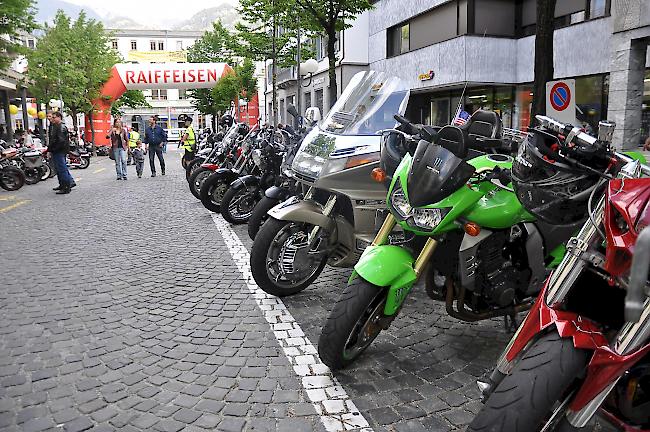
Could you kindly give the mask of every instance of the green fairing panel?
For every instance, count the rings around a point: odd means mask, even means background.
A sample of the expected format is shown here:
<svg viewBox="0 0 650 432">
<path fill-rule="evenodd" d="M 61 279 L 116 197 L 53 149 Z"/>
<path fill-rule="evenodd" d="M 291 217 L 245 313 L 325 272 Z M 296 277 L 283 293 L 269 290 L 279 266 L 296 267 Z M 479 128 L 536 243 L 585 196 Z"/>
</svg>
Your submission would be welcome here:
<svg viewBox="0 0 650 432">
<path fill-rule="evenodd" d="M 398 246 L 389 245 L 371 246 L 366 248 L 358 262 L 354 267 L 355 272 L 365 280 L 376 286 L 383 287 L 392 285 L 395 281 L 399 280 L 405 275 L 412 275 L 414 281 L 416 277 L 413 268 L 414 259 L 407 250 Z"/>
<path fill-rule="evenodd" d="M 627 151 L 623 153 L 634 159 L 639 161 L 644 164 L 647 164 L 647 161 L 645 155 L 639 152 L 635 151 Z"/>
</svg>

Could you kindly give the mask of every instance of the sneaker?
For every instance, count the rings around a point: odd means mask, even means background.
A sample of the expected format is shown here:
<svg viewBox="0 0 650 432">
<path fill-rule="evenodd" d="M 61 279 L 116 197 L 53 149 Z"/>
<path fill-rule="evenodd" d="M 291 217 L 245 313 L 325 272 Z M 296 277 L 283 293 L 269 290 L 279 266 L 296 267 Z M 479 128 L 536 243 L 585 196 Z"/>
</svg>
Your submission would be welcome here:
<svg viewBox="0 0 650 432">
<path fill-rule="evenodd" d="M 156 177 L 156 173 L 154 171 L 151 175 L 151 177 Z"/>
<path fill-rule="evenodd" d="M 71 190 L 71 188 L 70 187 L 66 187 L 64 188 L 59 189 L 61 190 L 56 191 L 56 194 L 69 194 Z"/>
<path fill-rule="evenodd" d="M 73 188 L 77 186 L 77 185 L 74 181 L 70 186 L 70 188 Z"/>
<path fill-rule="evenodd" d="M 141 178 L 142 176 L 143 175 L 139 174 L 138 173 L 137 178 Z"/>
<path fill-rule="evenodd" d="M 165 176 L 165 171 L 162 171 L 161 174 L 163 176 Z"/>
<path fill-rule="evenodd" d="M 121 177 L 117 177 L 116 181 L 117 180 L 119 181 L 123 179 Z"/>
<path fill-rule="evenodd" d="M 126 181 L 127 179 L 127 177 L 123 177 L 122 180 Z"/>
<path fill-rule="evenodd" d="M 62 189 L 62 186 L 60 185 L 52 189 L 54 191 L 58 191 Z"/>
</svg>

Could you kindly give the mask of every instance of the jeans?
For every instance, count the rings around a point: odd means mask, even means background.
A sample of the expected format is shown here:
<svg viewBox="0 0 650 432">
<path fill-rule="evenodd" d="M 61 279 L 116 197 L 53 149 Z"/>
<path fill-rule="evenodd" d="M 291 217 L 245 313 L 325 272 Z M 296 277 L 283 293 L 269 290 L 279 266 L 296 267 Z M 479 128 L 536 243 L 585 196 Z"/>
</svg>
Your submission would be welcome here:
<svg viewBox="0 0 650 432">
<path fill-rule="evenodd" d="M 55 167 L 57 174 L 58 181 L 60 186 L 64 187 L 65 186 L 69 187 L 75 182 L 69 171 L 66 161 L 66 153 L 52 153 L 52 161 Z"/>
<path fill-rule="evenodd" d="M 118 147 L 113 149 L 115 160 L 116 171 L 118 179 L 127 179 L 127 162 L 126 151 L 122 147 Z"/>
<path fill-rule="evenodd" d="M 164 173 L 165 171 L 165 163 L 161 146 L 155 145 L 150 145 L 148 150 L 151 172 L 152 174 L 156 174 L 155 161 L 154 157 L 157 156 L 160 164 L 161 171 Z"/>
</svg>

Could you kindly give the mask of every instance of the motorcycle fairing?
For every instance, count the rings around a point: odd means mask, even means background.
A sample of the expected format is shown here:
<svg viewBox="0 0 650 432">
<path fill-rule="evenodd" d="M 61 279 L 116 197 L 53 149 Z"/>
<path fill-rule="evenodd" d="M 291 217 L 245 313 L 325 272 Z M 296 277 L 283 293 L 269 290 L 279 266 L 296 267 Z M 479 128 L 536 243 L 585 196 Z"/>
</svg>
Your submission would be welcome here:
<svg viewBox="0 0 650 432">
<path fill-rule="evenodd" d="M 610 349 L 608 341 L 597 324 L 592 321 L 572 312 L 555 309 L 546 305 L 545 299 L 548 279 L 535 303 L 517 333 L 516 339 L 506 354 L 506 360 L 511 363 L 515 360 L 535 337 L 553 326 L 562 338 L 571 338 L 575 348 L 594 351 L 592 357 L 587 367 L 587 375 L 568 408 L 573 411 L 580 410 L 610 383 L 622 375 L 633 364 L 640 360 L 646 353 L 650 352 L 650 344 L 629 355 L 620 355 Z"/>
<path fill-rule="evenodd" d="M 606 194 L 606 199 L 608 203 L 605 207 L 604 225 L 607 239 L 606 256 L 604 270 L 614 277 L 622 275 L 629 270 L 634 247 L 639 233 L 644 227 L 650 225 L 650 179 L 645 178 L 637 179 L 614 179 L 609 182 Z M 625 226 L 619 226 L 624 220 Z"/>
</svg>

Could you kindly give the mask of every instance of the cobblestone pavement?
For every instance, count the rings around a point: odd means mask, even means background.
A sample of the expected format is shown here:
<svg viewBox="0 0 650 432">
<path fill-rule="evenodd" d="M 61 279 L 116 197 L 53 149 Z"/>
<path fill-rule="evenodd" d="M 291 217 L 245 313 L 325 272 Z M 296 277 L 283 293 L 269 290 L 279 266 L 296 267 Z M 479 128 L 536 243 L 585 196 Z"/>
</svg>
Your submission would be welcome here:
<svg viewBox="0 0 650 432">
<path fill-rule="evenodd" d="M 112 161 L 97 157 L 86 171 L 73 171 L 79 185 L 69 196 L 57 196 L 51 191 L 53 180 L 12 192 L 0 191 L 0 311 L 0 430 L 191 431 L 324 431 L 323 423 L 303 381 L 290 361 L 260 307 L 265 302 L 247 287 L 210 213 L 190 195 L 175 152 L 167 153 L 169 175 L 150 178 L 146 167 L 142 180 L 132 174 L 127 182 L 115 182 Z M 461 431 L 480 407 L 475 380 L 491 367 L 508 338 L 499 319 L 471 325 L 449 318 L 441 305 L 430 300 L 417 288 L 390 329 L 382 334 L 355 365 L 334 375 L 374 431 Z M 349 270 L 327 268 L 312 287 L 282 302 L 311 342 L 316 345 L 321 328 L 349 274 Z M 246 247 L 251 247 L 244 225 L 232 228 Z"/>
</svg>

